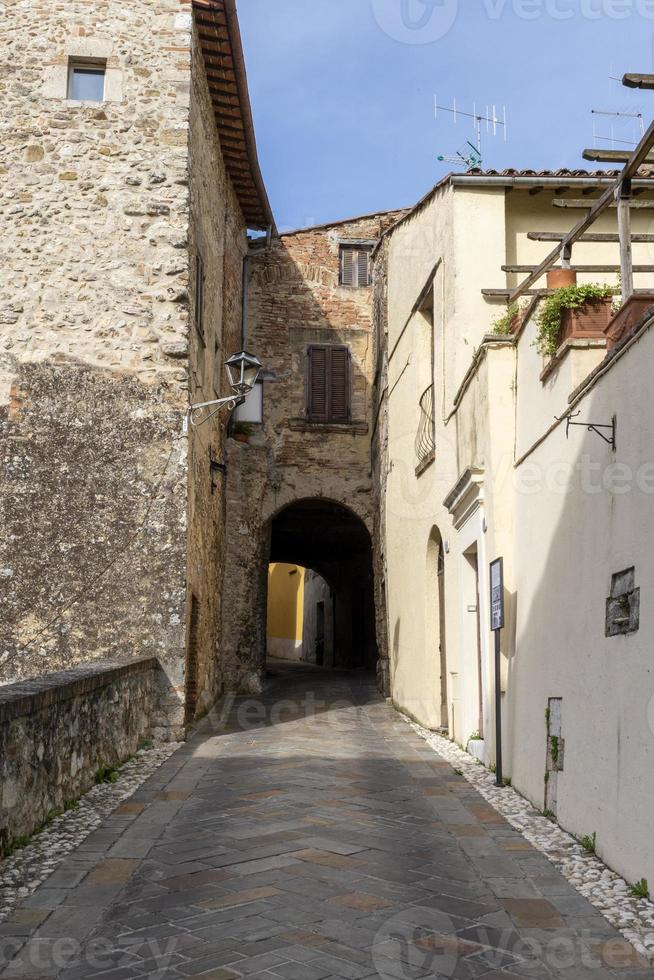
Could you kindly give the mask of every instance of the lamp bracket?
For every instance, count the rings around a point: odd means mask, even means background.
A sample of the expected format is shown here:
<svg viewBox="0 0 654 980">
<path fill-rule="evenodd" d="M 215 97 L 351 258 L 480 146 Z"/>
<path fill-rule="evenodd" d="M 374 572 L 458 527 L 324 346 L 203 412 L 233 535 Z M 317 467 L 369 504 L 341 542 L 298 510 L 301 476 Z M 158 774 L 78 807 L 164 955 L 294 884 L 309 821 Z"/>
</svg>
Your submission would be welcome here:
<svg viewBox="0 0 654 980">
<path fill-rule="evenodd" d="M 183 424 L 183 434 L 187 434 L 189 430 L 189 422 L 193 427 L 197 427 L 216 415 L 222 407 L 226 407 L 232 410 L 245 402 L 245 396 L 232 395 L 227 397 L 219 399 L 191 405 L 187 408 Z M 205 411 L 213 408 L 214 410 L 205 415 Z"/>
<path fill-rule="evenodd" d="M 571 426 L 580 426 L 584 427 L 589 431 L 594 432 L 616 451 L 616 445 L 617 419 L 614 414 L 611 424 L 604 424 L 584 422 L 577 422 L 573 421 L 582 413 L 580 411 L 574 414 L 567 414 L 560 418 L 555 416 L 556 421 L 566 421 L 566 438 L 569 438 L 569 430 Z M 610 437 L 600 430 L 610 430 Z"/>
</svg>

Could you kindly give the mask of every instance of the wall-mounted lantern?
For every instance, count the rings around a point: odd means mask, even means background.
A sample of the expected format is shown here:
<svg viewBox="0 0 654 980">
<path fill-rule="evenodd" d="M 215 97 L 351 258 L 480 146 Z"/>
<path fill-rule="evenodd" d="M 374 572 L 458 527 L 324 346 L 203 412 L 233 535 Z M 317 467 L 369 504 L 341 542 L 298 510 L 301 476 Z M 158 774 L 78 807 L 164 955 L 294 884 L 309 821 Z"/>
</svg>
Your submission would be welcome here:
<svg viewBox="0 0 654 980">
<path fill-rule="evenodd" d="M 262 368 L 260 361 L 254 356 L 245 351 L 232 355 L 225 363 L 231 388 L 240 395 L 246 395 L 254 388 Z"/>
<path fill-rule="evenodd" d="M 195 427 L 215 416 L 224 405 L 232 410 L 243 403 L 247 394 L 254 388 L 262 368 L 260 361 L 253 355 L 244 350 L 232 355 L 225 363 L 230 385 L 234 394 L 225 398 L 210 401 L 189 406 L 185 416 L 183 429 L 184 434 L 188 433 L 189 422 Z M 212 408 L 216 410 L 205 414 L 207 410 Z"/>
</svg>

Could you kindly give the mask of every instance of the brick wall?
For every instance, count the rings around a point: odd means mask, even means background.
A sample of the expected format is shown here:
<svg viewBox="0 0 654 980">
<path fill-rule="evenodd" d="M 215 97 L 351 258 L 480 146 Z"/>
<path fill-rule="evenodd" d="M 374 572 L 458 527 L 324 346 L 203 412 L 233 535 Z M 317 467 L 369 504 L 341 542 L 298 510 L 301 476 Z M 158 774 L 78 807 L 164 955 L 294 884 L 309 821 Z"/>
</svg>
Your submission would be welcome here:
<svg viewBox="0 0 654 980">
<path fill-rule="evenodd" d="M 348 507 L 374 533 L 371 460 L 373 349 L 371 288 L 352 288 L 339 286 L 339 242 L 378 239 L 384 228 L 398 216 L 392 213 L 284 235 L 251 260 L 248 348 L 260 358 L 265 367 L 264 424 L 250 435 L 248 445 L 229 440 L 228 451 L 227 512 L 228 516 L 225 590 L 229 589 L 230 603 L 223 609 L 223 636 L 219 659 L 225 687 L 257 691 L 261 683 L 265 645 L 266 578 L 271 520 L 283 507 L 305 498 L 325 498 Z M 347 344 L 352 354 L 352 425 L 318 425 L 305 420 L 307 346 L 312 343 Z"/>
</svg>

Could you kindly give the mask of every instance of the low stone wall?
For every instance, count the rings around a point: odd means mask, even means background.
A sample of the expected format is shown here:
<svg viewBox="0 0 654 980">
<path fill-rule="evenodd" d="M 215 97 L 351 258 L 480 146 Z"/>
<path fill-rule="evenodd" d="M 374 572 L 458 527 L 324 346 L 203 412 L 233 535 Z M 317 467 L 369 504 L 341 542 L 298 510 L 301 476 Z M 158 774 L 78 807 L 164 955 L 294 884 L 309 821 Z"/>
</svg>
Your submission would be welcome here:
<svg viewBox="0 0 654 980">
<path fill-rule="evenodd" d="M 30 834 L 43 823 L 50 811 L 62 809 L 66 802 L 78 798 L 94 784 L 99 766 L 115 766 L 136 751 L 140 739 L 150 733 L 156 716 L 156 709 L 165 684 L 165 677 L 156 657 L 122 664 L 113 663 L 96 664 L 47 675 L 36 679 L 0 687 L 0 852 L 18 838 Z"/>
</svg>

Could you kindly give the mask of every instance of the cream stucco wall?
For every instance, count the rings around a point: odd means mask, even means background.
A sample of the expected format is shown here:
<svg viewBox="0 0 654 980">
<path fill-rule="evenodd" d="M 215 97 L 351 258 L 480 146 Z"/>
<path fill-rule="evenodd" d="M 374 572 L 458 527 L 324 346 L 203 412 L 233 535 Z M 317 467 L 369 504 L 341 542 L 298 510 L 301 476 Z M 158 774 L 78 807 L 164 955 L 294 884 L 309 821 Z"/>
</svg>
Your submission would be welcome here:
<svg viewBox="0 0 654 980">
<path fill-rule="evenodd" d="M 651 653 L 652 619 L 649 599 L 654 581 L 654 560 L 651 547 L 654 482 L 654 420 L 649 409 L 654 333 L 650 330 L 605 375 L 575 407 L 584 419 L 605 423 L 618 414 L 617 453 L 595 434 L 577 427 L 566 441 L 565 426 L 560 425 L 522 464 L 529 492 L 515 493 L 515 556 L 518 587 L 517 653 L 510 678 L 513 783 L 537 805 L 543 807 L 546 751 L 545 711 L 550 697 L 562 698 L 562 736 L 565 741 L 564 771 L 557 775 L 558 820 L 575 834 L 597 833 L 599 855 L 629 880 L 654 879 L 654 821 L 651 804 L 654 776 L 654 671 Z M 641 588 L 640 629 L 631 635 L 605 638 L 605 610 L 612 574 L 635 565 L 636 586 Z M 566 408 L 567 399 L 560 399 L 558 415 Z"/>
<path fill-rule="evenodd" d="M 486 763 L 495 759 L 493 639 L 488 626 L 488 565 L 497 555 L 505 558 L 506 627 L 502 635 L 502 676 L 505 772 L 511 774 L 518 741 L 513 685 L 520 672 L 519 617 L 524 614 L 524 567 L 517 564 L 516 548 L 522 548 L 525 561 L 535 533 L 547 541 L 555 525 L 541 518 L 530 487 L 528 467 L 515 468 L 515 462 L 543 439 L 567 406 L 569 395 L 606 355 L 602 342 L 572 342 L 555 369 L 542 379 L 545 362 L 535 347 L 536 323 L 532 318 L 518 340 L 484 338 L 503 306 L 481 296 L 482 288 L 512 285 L 517 275 L 501 272 L 502 264 L 537 264 L 552 245 L 527 239 L 528 230 L 565 230 L 579 218 L 579 210 L 553 208 L 553 190 L 530 196 L 528 191 L 443 185 L 429 201 L 393 231 L 388 244 L 388 380 L 386 397 L 388 438 L 385 493 L 386 573 L 391 692 L 396 704 L 430 727 L 448 725 L 450 736 L 464 745 L 475 731 L 486 737 L 474 750 Z M 419 416 L 418 401 L 432 376 L 434 386 L 436 451 L 434 461 L 420 473 L 414 443 Z M 574 263 L 617 265 L 616 244 L 579 243 L 574 249 Z M 531 755 L 521 754 L 525 770 L 539 773 L 541 791 L 546 740 Z M 439 615 L 435 563 L 443 540 L 445 608 Z M 634 214 L 634 232 L 649 231 L 648 211 Z M 580 274 L 579 281 L 617 282 L 615 274 Z M 594 230 L 615 232 L 614 210 Z M 433 310 L 433 333 L 428 317 L 415 307 L 422 290 L 422 304 Z M 652 261 L 646 245 L 637 249 L 636 262 Z M 440 646 L 446 649 L 446 667 L 442 670 Z M 639 289 L 652 277 L 638 276 Z M 533 721 L 530 707 L 524 717 Z"/>
<path fill-rule="evenodd" d="M 386 496 L 388 628 L 392 695 L 398 705 L 431 728 L 447 724 L 456 739 L 465 742 L 479 727 L 476 612 L 482 617 L 485 598 L 478 602 L 474 570 L 467 559 L 461 564 L 463 550 L 478 549 L 479 594 L 485 597 L 483 511 L 478 508 L 465 530 L 466 545 L 460 548 L 451 532 L 451 519 L 443 502 L 461 472 L 456 424 L 451 415 L 454 396 L 488 327 L 488 309 L 480 291 L 468 288 L 472 273 L 491 279 L 496 255 L 504 248 L 504 194 L 485 190 L 454 191 L 446 186 L 418 214 L 395 230 L 390 243 L 388 265 L 389 368 L 388 373 L 388 470 Z M 436 454 L 434 463 L 421 473 L 416 473 L 415 439 L 419 415 L 418 401 L 433 376 Z M 447 671 L 441 672 L 441 624 L 433 606 L 438 603 L 434 570 L 439 535 L 445 546 L 445 631 L 447 642 Z M 427 318 L 419 311 L 410 316 L 416 300 L 432 273 L 433 335 Z M 448 688 L 447 715 L 440 710 L 443 684 Z M 482 659 L 482 688 L 486 687 L 487 663 Z M 464 651 L 459 657 L 459 637 Z"/>
<path fill-rule="evenodd" d="M 486 764 L 495 760 L 493 649 L 488 606 L 488 563 L 500 554 L 505 560 L 506 626 L 502 634 L 502 679 L 504 772 L 539 807 L 545 806 L 547 736 L 545 712 L 550 698 L 562 698 L 563 771 L 556 774 L 556 809 L 560 824 L 578 835 L 597 832 L 599 855 L 629 879 L 654 878 L 654 819 L 651 814 L 654 749 L 654 669 L 652 665 L 649 596 L 654 580 L 654 560 L 650 543 L 654 488 L 654 420 L 648 404 L 650 366 L 654 357 L 654 328 L 608 366 L 574 408 L 584 420 L 607 423 L 618 417 L 618 453 L 584 427 L 570 430 L 554 421 L 570 408 L 570 396 L 605 358 L 603 342 L 569 342 L 548 374 L 536 346 L 535 317 L 516 338 L 483 337 L 503 306 L 481 297 L 482 288 L 514 285 L 517 275 L 501 272 L 502 265 L 539 263 L 552 244 L 528 240 L 526 232 L 569 229 L 582 212 L 553 207 L 554 193 L 444 186 L 392 235 L 387 245 L 388 345 L 386 500 L 386 574 L 391 690 L 395 702 L 427 726 L 447 725 L 451 737 L 464 745 L 475 731 L 485 736 L 469 746 Z M 629 636 L 605 637 L 606 602 L 613 575 L 633 566 L 641 593 L 640 629 Z M 435 395 L 435 459 L 424 471 L 416 470 L 415 440 L 419 398 L 432 377 Z M 618 265 L 617 245 L 586 242 L 574 247 L 573 264 Z M 440 541 L 443 548 L 445 610 L 439 613 L 437 564 Z M 634 233 L 650 232 L 648 210 L 633 212 Z M 578 281 L 617 282 L 615 273 L 582 273 Z M 593 232 L 616 232 L 614 210 L 594 226 Z M 652 262 L 647 244 L 633 247 L 636 263 Z M 433 308 L 433 337 L 429 316 L 414 308 L 421 290 L 423 307 Z M 636 288 L 651 286 L 653 275 L 637 274 Z M 442 669 L 440 648 L 444 645 L 447 665 Z"/>
</svg>

